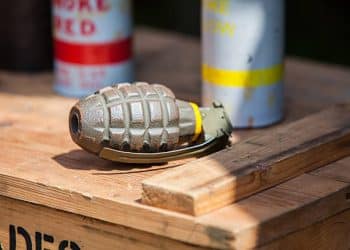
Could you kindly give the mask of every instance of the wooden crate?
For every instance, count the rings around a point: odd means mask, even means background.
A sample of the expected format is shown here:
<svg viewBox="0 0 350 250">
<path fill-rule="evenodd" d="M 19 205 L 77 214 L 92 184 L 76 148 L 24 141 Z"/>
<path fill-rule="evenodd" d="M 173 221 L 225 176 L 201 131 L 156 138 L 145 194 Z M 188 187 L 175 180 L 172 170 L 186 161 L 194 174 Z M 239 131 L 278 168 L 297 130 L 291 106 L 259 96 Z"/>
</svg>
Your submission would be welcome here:
<svg viewBox="0 0 350 250">
<path fill-rule="evenodd" d="M 71 141 L 68 131 L 67 113 L 75 101 L 54 95 L 51 91 L 52 74 L 35 75 L 13 74 L 2 72 L 0 76 L 0 194 L 0 240 L 3 249 L 122 249 L 334 249 L 350 249 L 350 158 L 346 158 L 281 183 L 244 199 L 199 216 L 194 216 L 141 204 L 142 192 L 142 182 L 162 173 L 184 168 L 184 163 L 192 160 L 173 162 L 166 165 L 148 166 L 138 166 L 110 163 L 82 151 Z M 140 29 L 136 35 L 136 49 L 139 79 L 167 83 L 182 99 L 199 101 L 200 80 L 199 71 L 200 60 L 198 41 L 175 35 Z M 307 62 L 296 59 L 288 59 L 286 69 L 287 116 L 283 124 L 263 130 L 253 130 L 237 131 L 233 137 L 236 141 L 274 131 L 285 124 L 335 104 L 350 100 L 349 70 Z M 319 124 L 314 124 L 315 130 Z"/>
</svg>

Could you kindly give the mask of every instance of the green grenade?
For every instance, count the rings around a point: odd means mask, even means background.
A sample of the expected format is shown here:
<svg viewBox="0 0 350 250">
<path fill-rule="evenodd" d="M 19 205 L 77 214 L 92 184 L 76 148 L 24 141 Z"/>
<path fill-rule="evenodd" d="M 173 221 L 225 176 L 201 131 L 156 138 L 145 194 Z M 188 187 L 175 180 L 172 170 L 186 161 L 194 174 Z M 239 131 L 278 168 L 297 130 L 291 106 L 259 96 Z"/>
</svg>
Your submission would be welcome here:
<svg viewBox="0 0 350 250">
<path fill-rule="evenodd" d="M 80 101 L 71 109 L 69 120 L 70 133 L 73 141 L 86 150 L 96 154 L 103 158 L 118 162 L 137 163 L 157 163 L 189 157 L 199 157 L 224 147 L 227 143 L 232 127 L 221 104 L 215 104 L 210 108 L 200 108 L 194 103 L 178 100 L 170 89 L 162 85 L 138 82 L 134 84 L 124 83 L 104 88 Z"/>
</svg>

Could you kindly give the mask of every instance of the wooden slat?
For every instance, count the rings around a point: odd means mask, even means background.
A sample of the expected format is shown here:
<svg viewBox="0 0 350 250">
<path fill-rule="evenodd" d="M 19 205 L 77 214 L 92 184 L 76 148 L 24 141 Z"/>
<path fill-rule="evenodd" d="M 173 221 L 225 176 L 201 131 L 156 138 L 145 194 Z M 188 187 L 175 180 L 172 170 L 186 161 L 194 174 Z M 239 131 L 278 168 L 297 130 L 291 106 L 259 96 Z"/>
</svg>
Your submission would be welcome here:
<svg viewBox="0 0 350 250">
<path fill-rule="evenodd" d="M 340 160 L 324 167 L 316 170 L 310 173 L 311 174 L 326 177 L 340 181 L 350 183 L 350 159 L 348 158 L 344 158 L 346 159 Z"/>
<path fill-rule="evenodd" d="M 294 249 L 303 250 L 350 250 L 350 210 L 346 210 L 346 211 L 326 219 L 326 220 L 316 223 L 300 231 L 295 232 L 282 238 L 268 244 L 264 246 L 258 248 L 258 250 L 296 250 Z"/>
<path fill-rule="evenodd" d="M 69 239 L 74 241 L 79 238 L 78 244 L 96 247 L 92 249 L 106 249 L 95 245 L 103 239 L 114 247 L 118 243 L 122 246 L 128 246 L 128 239 L 134 239 L 136 246 L 146 245 L 150 250 L 157 247 L 157 242 L 163 246 L 169 244 L 181 248 L 192 248 L 188 245 L 167 240 L 162 236 L 188 242 L 195 242 L 197 246 L 205 245 L 222 249 L 250 249 L 280 238 L 291 233 L 302 229 L 337 213 L 350 208 L 350 203 L 345 199 L 350 190 L 350 184 L 314 175 L 306 174 L 210 214 L 198 217 L 187 217 L 161 210 L 157 210 L 129 203 L 114 205 L 109 201 L 98 198 L 79 197 L 78 194 L 70 194 L 70 197 L 64 197 L 65 190 L 57 191 L 54 195 L 49 192 L 45 193 L 39 201 L 36 196 L 27 198 L 56 208 L 73 211 L 81 215 L 64 213 L 39 206 L 12 200 L 8 202 L 0 200 L 2 211 L 0 215 L 0 241 L 6 242 L 8 238 L 6 232 L 10 223 L 21 226 L 29 230 L 32 236 L 35 230 L 54 235 L 57 240 Z M 22 182 L 8 184 L 9 191 L 4 189 L 4 193 L 13 194 L 18 198 L 21 193 L 25 196 L 36 192 L 41 193 L 38 186 L 28 185 L 20 187 Z M 126 225 L 142 228 L 146 227 L 158 234 L 158 240 L 151 235 L 116 225 L 115 221 L 120 221 L 124 217 Z M 102 219 L 101 215 L 108 224 L 92 219 L 97 216 Z M 18 193 L 13 193 L 16 185 Z M 35 217 L 35 227 L 31 224 Z M 205 240 L 206 236 L 210 241 Z"/>
<path fill-rule="evenodd" d="M 230 243 L 229 247 L 233 249 L 252 249 L 276 241 L 293 233 L 304 229 L 327 218 L 350 208 L 350 202 L 349 198 L 350 190 L 350 183 L 341 182 L 315 174 L 303 174 L 303 175 L 249 197 L 248 198 L 205 215 L 197 217 L 204 224 L 214 220 L 219 224 L 224 225 L 231 229 L 234 233 L 234 237 Z M 215 213 L 215 217 L 211 216 Z"/>
<path fill-rule="evenodd" d="M 143 181 L 143 192 L 142 201 L 146 204 L 194 215 L 199 215 L 224 206 L 281 182 L 339 159 L 350 154 L 350 105 L 338 105 L 331 108 L 296 122 L 279 128 L 270 133 L 243 141 L 226 150 L 187 164 L 180 168 L 174 169 L 152 177 Z"/>
<path fill-rule="evenodd" d="M 77 250 L 81 249 L 102 250 L 133 250 L 148 249 L 152 250 L 169 249 L 178 249 L 185 250 L 206 249 L 152 234 L 86 217 L 32 204 L 25 202 L 0 196 L 0 205 L 1 209 L 0 216 L 0 243 L 1 249 L 68 249 Z M 17 232 L 19 228 L 25 231 L 30 240 L 26 243 L 22 235 Z M 62 248 L 66 241 L 69 245 L 73 242 L 75 248 Z M 16 230 L 14 234 L 12 230 Z M 51 242 L 47 240 L 51 238 Z"/>
</svg>

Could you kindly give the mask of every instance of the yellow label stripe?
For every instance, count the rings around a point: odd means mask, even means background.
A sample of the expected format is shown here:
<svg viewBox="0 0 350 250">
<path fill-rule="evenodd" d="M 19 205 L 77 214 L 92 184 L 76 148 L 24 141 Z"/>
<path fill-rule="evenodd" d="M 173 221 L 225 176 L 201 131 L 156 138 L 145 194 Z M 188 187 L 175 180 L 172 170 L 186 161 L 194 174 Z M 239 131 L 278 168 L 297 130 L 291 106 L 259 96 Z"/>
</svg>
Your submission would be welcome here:
<svg viewBox="0 0 350 250">
<path fill-rule="evenodd" d="M 193 136 L 192 139 L 193 142 L 197 140 L 200 135 L 202 131 L 202 119 L 200 111 L 197 104 L 193 103 L 190 102 L 190 106 L 191 105 L 194 112 L 195 118 L 195 131 Z"/>
<path fill-rule="evenodd" d="M 211 67 L 203 63 L 202 68 L 202 74 L 203 80 L 210 84 L 227 87 L 242 87 L 240 88 L 249 87 L 255 87 L 266 86 L 275 84 L 283 79 L 283 73 L 284 69 L 283 64 L 279 64 L 269 68 L 253 70 L 244 70 L 242 71 L 228 70 Z"/>
</svg>

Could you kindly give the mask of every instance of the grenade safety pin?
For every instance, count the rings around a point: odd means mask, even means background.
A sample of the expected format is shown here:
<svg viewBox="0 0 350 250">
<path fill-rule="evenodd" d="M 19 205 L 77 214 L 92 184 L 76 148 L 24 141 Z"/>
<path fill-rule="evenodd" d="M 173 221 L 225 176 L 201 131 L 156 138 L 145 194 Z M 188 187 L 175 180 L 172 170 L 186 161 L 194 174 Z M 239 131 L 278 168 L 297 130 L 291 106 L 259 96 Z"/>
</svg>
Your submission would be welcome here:
<svg viewBox="0 0 350 250">
<path fill-rule="evenodd" d="M 163 85 L 138 82 L 134 84 L 124 83 L 104 88 L 78 102 L 70 111 L 69 122 L 70 133 L 74 142 L 84 149 L 105 159 L 118 162 L 146 164 L 151 163 L 162 163 L 190 157 L 200 157 L 224 148 L 228 143 L 232 130 L 232 126 L 221 104 L 214 103 L 212 107 L 204 108 L 199 108 L 196 104 L 176 99 L 172 91 Z"/>
</svg>

